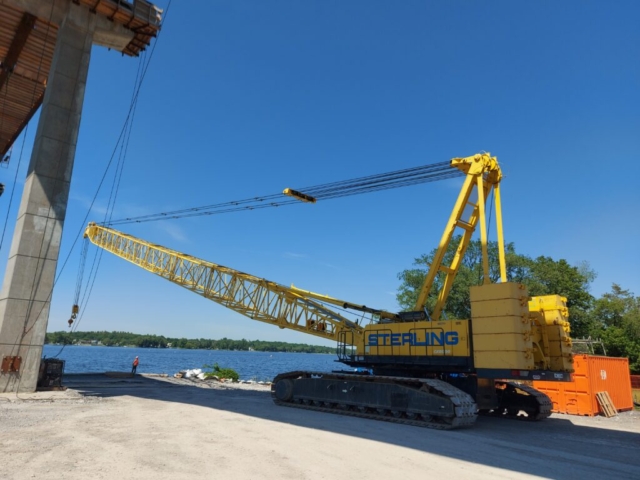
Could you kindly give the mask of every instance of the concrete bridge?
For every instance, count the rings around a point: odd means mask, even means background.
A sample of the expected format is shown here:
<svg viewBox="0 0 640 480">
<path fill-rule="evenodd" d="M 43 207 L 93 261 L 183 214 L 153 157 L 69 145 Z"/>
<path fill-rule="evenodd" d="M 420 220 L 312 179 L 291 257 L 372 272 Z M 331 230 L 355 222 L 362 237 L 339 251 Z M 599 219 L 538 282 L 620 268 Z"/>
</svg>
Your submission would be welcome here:
<svg viewBox="0 0 640 480">
<path fill-rule="evenodd" d="M 0 113 L 0 159 L 4 156 L 38 108 L 42 107 L 0 297 L 0 392 L 33 392 L 36 388 L 68 198 L 92 46 L 97 45 L 110 48 L 128 56 L 136 56 L 147 47 L 160 29 L 161 11 L 149 2 L 141 0 L 0 0 Z"/>
</svg>

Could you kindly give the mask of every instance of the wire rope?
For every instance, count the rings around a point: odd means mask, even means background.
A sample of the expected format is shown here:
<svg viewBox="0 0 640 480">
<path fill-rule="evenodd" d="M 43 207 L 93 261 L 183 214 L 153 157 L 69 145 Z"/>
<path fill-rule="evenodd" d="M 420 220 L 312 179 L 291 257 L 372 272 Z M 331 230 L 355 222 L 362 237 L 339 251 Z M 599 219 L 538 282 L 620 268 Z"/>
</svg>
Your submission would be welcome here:
<svg viewBox="0 0 640 480">
<path fill-rule="evenodd" d="M 126 136 L 127 129 L 138 99 L 141 88 L 163 28 L 160 28 L 155 41 L 148 56 L 146 64 L 143 63 L 144 55 L 141 55 L 141 59 L 136 76 L 137 84 L 134 88 L 134 94 L 126 117 L 115 145 L 108 162 L 89 207 L 66 257 L 55 279 L 47 301 L 49 301 L 54 288 L 64 271 L 78 240 L 82 238 L 85 226 L 115 157 L 121 142 Z M 86 298 L 87 303 L 97 274 L 96 259 L 94 256 L 94 261 L 87 282 L 87 287 L 91 284 L 91 288 L 86 288 L 82 300 L 78 305 L 84 304 Z M 166 21 L 171 5 L 171 0 L 170 0 L 164 14 L 161 27 Z M 83 317 L 83 311 L 81 311 L 78 320 L 73 326 L 72 331 L 75 331 Z M 63 345 L 58 353 L 54 357 L 58 357 L 67 345 Z"/>
<path fill-rule="evenodd" d="M 126 128 L 123 140 L 120 144 L 120 152 L 116 166 L 115 172 L 107 207 L 105 211 L 105 220 L 110 217 L 115 207 L 118 192 L 130 139 L 137 101 L 136 93 L 140 86 L 141 73 L 144 63 L 144 50 L 141 56 L 136 73 L 130 107 L 133 106 L 131 118 L 125 124 Z M 82 250 L 74 300 L 70 322 L 71 331 L 76 332 L 83 317 L 84 311 L 90 297 L 90 293 L 96 278 L 98 269 L 102 256 L 102 251 L 96 252 L 92 264 L 88 278 L 87 287 L 91 284 L 91 288 L 86 288 L 81 302 L 80 299 L 80 293 L 82 289 L 82 280 L 85 267 L 89 241 L 85 239 Z M 73 323 L 76 319 L 79 312 L 82 312 L 77 322 Z"/>
<path fill-rule="evenodd" d="M 75 243 L 82 233 L 87 220 L 109 168 L 112 162 L 119 145 L 121 154 L 119 158 L 112 186 L 109 204 L 112 208 L 107 208 L 105 215 L 105 220 L 111 216 L 119 188 L 121 178 L 131 133 L 133 121 L 142 84 L 147 72 L 162 30 L 161 29 L 157 36 L 146 62 L 144 62 L 145 51 L 141 56 L 141 60 L 136 75 L 136 80 L 137 84 L 133 93 L 128 114 L 106 170 L 103 176 L 95 196 L 81 226 L 81 230 L 76 238 Z M 75 332 L 83 319 L 97 276 L 98 271 L 103 251 L 96 252 L 88 278 L 83 297 L 79 304 L 81 307 L 80 316 L 73 326 L 72 332 Z M 164 14 L 162 25 L 166 22 L 171 5 L 171 0 L 170 0 Z M 119 144 L 122 138 L 123 143 Z"/>
<path fill-rule="evenodd" d="M 464 176 L 462 171 L 450 167 L 449 162 L 437 163 L 390 172 L 295 189 L 320 200 L 324 200 L 414 185 Z M 114 220 L 103 223 L 110 226 L 202 216 L 275 207 L 301 203 L 298 199 L 287 197 L 282 201 L 282 193 L 269 195 L 176 210 Z"/>
</svg>

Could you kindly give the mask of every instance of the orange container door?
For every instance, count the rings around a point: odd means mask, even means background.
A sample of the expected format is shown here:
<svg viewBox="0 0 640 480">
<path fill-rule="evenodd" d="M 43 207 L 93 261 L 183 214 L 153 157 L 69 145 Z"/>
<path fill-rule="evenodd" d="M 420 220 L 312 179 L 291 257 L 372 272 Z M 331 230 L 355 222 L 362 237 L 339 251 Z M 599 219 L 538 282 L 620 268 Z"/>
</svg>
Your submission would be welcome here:
<svg viewBox="0 0 640 480">
<path fill-rule="evenodd" d="M 629 365 L 627 358 L 619 358 L 596 356 L 589 356 L 589 375 L 594 398 L 597 392 L 607 391 L 615 407 L 619 411 L 632 410 L 633 406 Z"/>
<path fill-rule="evenodd" d="M 571 401 L 574 406 L 575 414 L 592 416 L 598 414 L 598 409 L 592 388 L 591 379 L 589 375 L 589 364 L 587 355 L 574 355 L 574 367 L 575 371 L 573 375 L 573 381 L 564 384 L 565 396 Z"/>
</svg>

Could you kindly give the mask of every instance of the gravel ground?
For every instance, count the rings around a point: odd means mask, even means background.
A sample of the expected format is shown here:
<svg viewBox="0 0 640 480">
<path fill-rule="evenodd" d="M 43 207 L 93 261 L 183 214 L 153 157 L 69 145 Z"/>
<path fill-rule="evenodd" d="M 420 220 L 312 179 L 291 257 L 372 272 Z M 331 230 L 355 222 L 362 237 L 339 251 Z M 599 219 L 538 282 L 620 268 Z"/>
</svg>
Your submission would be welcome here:
<svg viewBox="0 0 640 480">
<path fill-rule="evenodd" d="M 66 375 L 67 391 L 29 394 L 0 394 L 0 478 L 9 480 L 34 479 L 244 479 L 352 479 L 387 478 L 419 479 L 442 477 L 484 479 L 545 478 L 568 479 L 640 479 L 640 412 L 625 412 L 614 418 L 555 415 L 543 422 L 533 423 L 480 417 L 472 429 L 441 431 L 283 407 L 272 404 L 268 385 L 224 384 L 143 375 L 132 378 L 110 378 L 103 375 Z"/>
</svg>

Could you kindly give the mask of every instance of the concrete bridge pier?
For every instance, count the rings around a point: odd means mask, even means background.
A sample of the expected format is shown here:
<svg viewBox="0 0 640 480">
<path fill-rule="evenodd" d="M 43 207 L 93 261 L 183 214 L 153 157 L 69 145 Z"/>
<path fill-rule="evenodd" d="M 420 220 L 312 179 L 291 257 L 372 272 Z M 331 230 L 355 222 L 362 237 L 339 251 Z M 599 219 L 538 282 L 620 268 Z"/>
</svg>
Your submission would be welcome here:
<svg viewBox="0 0 640 480">
<path fill-rule="evenodd" d="M 102 40 L 119 41 L 125 46 L 133 36 L 131 32 L 91 12 L 89 8 L 66 1 L 58 2 L 54 12 L 50 1 L 32 0 L 13 0 L 32 14 L 43 16 L 53 12 L 58 29 L 54 53 L 43 102 L 35 140 L 0 297 L 0 360 L 4 360 L 0 374 L 0 392 L 35 392 L 48 319 L 52 292 L 68 198 L 92 46 L 94 42 L 104 44 Z M 20 357 L 20 365 L 16 372 L 16 357 Z"/>
</svg>

